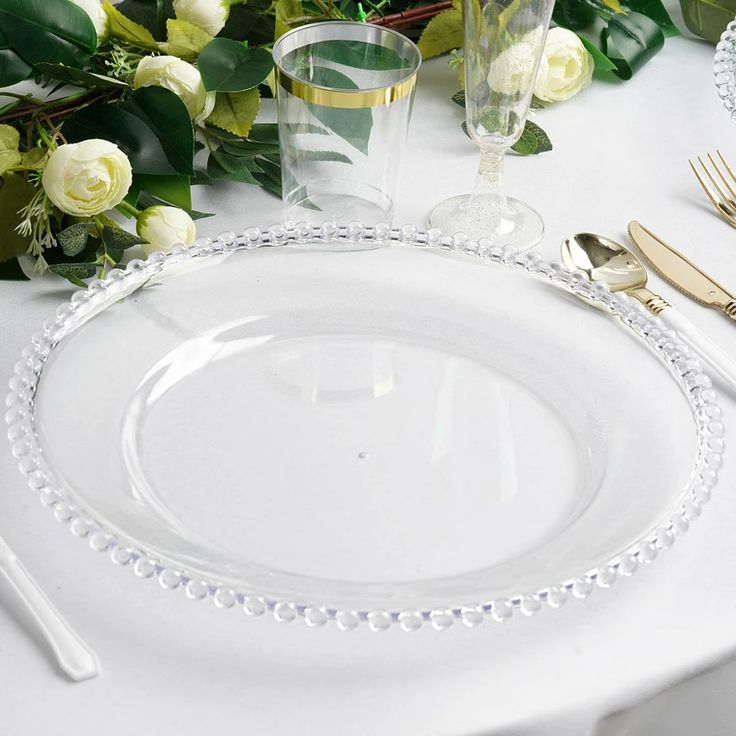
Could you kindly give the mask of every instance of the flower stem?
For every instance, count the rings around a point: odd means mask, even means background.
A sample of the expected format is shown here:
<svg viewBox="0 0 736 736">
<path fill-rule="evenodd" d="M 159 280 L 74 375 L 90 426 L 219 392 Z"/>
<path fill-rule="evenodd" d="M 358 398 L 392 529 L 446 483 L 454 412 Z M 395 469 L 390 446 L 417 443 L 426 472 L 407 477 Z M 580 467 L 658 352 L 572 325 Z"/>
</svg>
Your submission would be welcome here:
<svg viewBox="0 0 736 736">
<path fill-rule="evenodd" d="M 116 207 L 116 209 L 126 216 L 136 218 L 141 215 L 141 211 L 129 203 L 123 200 Z"/>
</svg>

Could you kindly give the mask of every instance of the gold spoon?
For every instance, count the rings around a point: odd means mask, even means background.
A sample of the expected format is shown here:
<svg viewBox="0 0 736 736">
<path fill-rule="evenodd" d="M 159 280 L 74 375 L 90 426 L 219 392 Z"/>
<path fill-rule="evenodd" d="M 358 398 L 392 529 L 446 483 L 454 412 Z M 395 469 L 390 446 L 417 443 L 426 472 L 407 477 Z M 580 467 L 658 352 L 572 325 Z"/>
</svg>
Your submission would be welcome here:
<svg viewBox="0 0 736 736">
<path fill-rule="evenodd" d="M 579 233 L 564 239 L 561 248 L 562 259 L 567 269 L 577 269 L 586 273 L 591 281 L 599 281 L 605 283 L 612 292 L 623 291 L 640 301 L 652 314 L 657 315 L 670 306 L 664 299 L 647 288 L 647 273 L 643 265 L 633 253 L 618 243 L 605 237 L 590 233 Z"/>
<path fill-rule="evenodd" d="M 567 269 L 578 269 L 586 273 L 591 280 L 605 283 L 612 292 L 623 291 L 641 302 L 650 313 L 660 316 L 666 327 L 677 331 L 682 339 L 724 379 L 722 385 L 732 396 L 736 395 L 736 364 L 731 357 L 667 302 L 647 288 L 647 271 L 637 257 L 625 247 L 605 237 L 589 233 L 579 233 L 564 239 L 561 248 L 562 259 Z"/>
</svg>

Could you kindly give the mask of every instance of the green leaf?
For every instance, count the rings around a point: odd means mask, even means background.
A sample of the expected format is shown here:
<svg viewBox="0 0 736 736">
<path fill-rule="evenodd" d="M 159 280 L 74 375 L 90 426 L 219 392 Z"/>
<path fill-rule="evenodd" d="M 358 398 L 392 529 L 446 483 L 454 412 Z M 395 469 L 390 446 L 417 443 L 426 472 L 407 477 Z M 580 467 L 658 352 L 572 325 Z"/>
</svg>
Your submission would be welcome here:
<svg viewBox="0 0 736 736">
<path fill-rule="evenodd" d="M 291 148 L 285 148 L 284 153 L 288 153 L 292 160 L 307 161 L 334 162 L 352 164 L 352 160 L 347 156 L 339 152 L 322 150 L 323 151 Z"/>
<path fill-rule="evenodd" d="M 274 3 L 275 19 L 275 40 L 288 31 L 296 20 L 304 16 L 304 10 L 301 0 L 278 0 Z"/>
<path fill-rule="evenodd" d="M 30 76 L 32 69 L 17 53 L 10 48 L 7 40 L 0 29 L 0 87 L 8 86 L 24 80 Z"/>
<path fill-rule="evenodd" d="M 39 63 L 35 67 L 40 73 L 51 78 L 60 80 L 66 83 L 85 88 L 96 89 L 109 89 L 114 88 L 122 90 L 129 89 L 129 85 L 122 81 L 111 77 L 81 70 L 61 64 Z"/>
<path fill-rule="evenodd" d="M 98 266 L 94 263 L 56 263 L 54 264 L 49 264 L 49 270 L 65 278 L 75 285 L 81 287 L 85 287 L 88 285 L 82 280 L 93 277 L 96 274 Z"/>
<path fill-rule="evenodd" d="M 362 153 L 367 153 L 373 122 L 372 112 L 369 108 L 353 109 L 333 108 L 312 103 L 305 103 L 313 115 L 325 125 Z M 357 89 L 358 85 L 345 75 L 333 69 L 314 65 L 311 69 L 311 80 L 314 84 L 335 89 Z"/>
<path fill-rule="evenodd" d="M 451 99 L 456 104 L 463 108 L 466 108 L 465 90 L 463 89 L 454 94 Z"/>
<path fill-rule="evenodd" d="M 278 124 L 274 123 L 256 123 L 251 126 L 248 136 L 249 140 L 265 143 L 272 143 L 278 145 L 279 141 Z M 317 126 L 313 126 L 308 124 L 304 124 L 304 130 L 300 132 L 314 132 L 320 131 L 324 133 L 325 131 Z"/>
<path fill-rule="evenodd" d="M 33 65 L 41 62 L 62 63 L 76 67 L 82 67 L 88 62 L 97 45 L 95 28 L 86 12 L 69 0 L 40 1 L 32 2 L 28 0 L 0 0 L 0 28 L 9 48 L 16 52 L 27 64 Z"/>
<path fill-rule="evenodd" d="M 17 129 L 9 125 L 4 124 L 0 124 L 0 175 L 4 174 L 9 168 L 16 166 L 22 162 L 22 156 L 19 150 L 20 135 Z"/>
<path fill-rule="evenodd" d="M 275 36 L 275 14 L 270 11 L 272 0 L 248 0 L 247 4 L 231 5 L 229 16 L 224 27 L 217 36 L 240 41 L 248 40 L 250 47 L 255 47 L 272 44 Z"/>
<path fill-rule="evenodd" d="M 122 0 L 122 2 L 116 3 L 116 7 L 124 16 L 147 29 L 157 41 L 164 41 L 166 36 L 166 21 L 175 17 L 172 0 Z"/>
<path fill-rule="evenodd" d="M 602 50 L 615 65 L 617 75 L 624 79 L 628 79 L 649 60 L 660 51 L 664 44 L 664 35 L 662 29 L 651 19 L 639 13 L 631 12 L 626 15 L 618 15 L 611 18 L 602 37 Z"/>
<path fill-rule="evenodd" d="M 511 147 L 515 152 L 522 155 L 529 155 L 542 153 L 552 150 L 552 144 L 547 134 L 543 131 L 541 127 L 531 121 L 527 121 L 521 136 L 517 142 Z"/>
<path fill-rule="evenodd" d="M 580 0 L 555 0 L 552 17 L 553 21 L 558 25 L 574 31 L 585 29 L 595 22 L 598 15 L 595 8 L 592 4 L 584 2 Z"/>
<path fill-rule="evenodd" d="M 169 161 L 177 173 L 189 175 L 193 172 L 194 138 L 193 126 L 186 106 L 176 94 L 162 87 L 151 86 L 137 89 L 124 104 L 125 108 L 144 121 L 153 132 L 157 135 Z"/>
<path fill-rule="evenodd" d="M 30 244 L 30 238 L 19 235 L 15 229 L 22 219 L 17 211 L 24 207 L 36 193 L 36 188 L 27 181 L 25 177 L 19 174 L 6 174 L 0 180 L 0 263 L 26 252 Z"/>
<path fill-rule="evenodd" d="M 594 74 L 599 75 L 606 75 L 610 72 L 616 70 L 616 65 L 596 46 L 585 37 L 579 36 L 586 49 L 591 55 L 594 61 Z"/>
<path fill-rule="evenodd" d="M 242 43 L 226 38 L 216 38 L 207 45 L 198 57 L 198 65 L 205 88 L 209 91 L 238 92 L 250 89 L 264 81 L 273 68 L 273 60 L 271 54 L 264 49 L 258 48 L 246 48 Z"/>
<path fill-rule="evenodd" d="M 76 142 L 90 138 L 101 138 L 117 144 L 130 160 L 134 173 L 143 174 L 182 174 L 189 175 L 193 173 L 193 127 L 184 103 L 172 92 L 161 87 L 152 86 L 138 89 L 124 103 L 86 107 L 72 115 L 64 122 L 63 131 L 68 142 Z"/>
<path fill-rule="evenodd" d="M 664 42 L 664 31 L 655 21 L 640 13 L 628 10 L 626 14 L 616 14 L 607 19 L 594 12 L 592 19 L 586 25 L 587 15 L 576 16 L 573 12 L 578 5 L 584 5 L 576 0 L 557 0 L 553 17 L 555 22 L 576 32 L 594 59 L 596 76 L 606 77 L 611 73 L 623 79 L 630 79 L 633 74 L 662 49 Z M 564 7 L 565 13 L 560 12 Z"/>
<path fill-rule="evenodd" d="M 87 244 L 90 232 L 95 228 L 94 223 L 88 222 L 80 222 L 72 225 L 57 233 L 56 238 L 65 255 L 72 257 L 78 255 L 83 252 Z"/>
<path fill-rule="evenodd" d="M 329 135 L 328 131 L 320 126 L 315 125 L 308 123 L 293 123 L 285 122 L 284 125 L 289 132 L 297 135 L 302 134 Z M 278 144 L 278 133 L 277 126 L 273 125 L 276 129 L 276 136 L 275 140 Z M 250 136 L 251 138 L 255 137 L 252 129 Z"/>
<path fill-rule="evenodd" d="M 189 61 L 194 61 L 201 52 L 214 39 L 211 35 L 188 21 L 177 19 L 170 19 L 166 21 L 167 37 L 166 52 L 170 54 Z"/>
<path fill-rule="evenodd" d="M 218 92 L 216 96 L 216 104 L 207 119 L 208 124 L 228 131 L 238 136 L 243 137 L 248 136 L 261 104 L 258 89 L 254 88 L 242 92 L 232 93 Z"/>
<path fill-rule="evenodd" d="M 661 0 L 622 0 L 625 11 L 632 11 L 640 13 L 648 17 L 660 26 L 664 33 L 665 37 L 672 37 L 681 35 L 680 32 L 673 22 L 669 14 Z M 736 5 L 731 13 L 736 14 Z"/>
<path fill-rule="evenodd" d="M 233 140 L 233 141 L 223 141 L 221 148 L 230 155 L 244 157 L 253 158 L 258 155 L 279 152 L 279 147 L 272 144 L 264 144 L 253 141 L 246 140 L 242 141 Z"/>
<path fill-rule="evenodd" d="M 138 200 L 138 206 L 142 210 L 155 205 L 169 205 L 170 203 L 160 199 L 146 191 L 142 191 Z M 195 220 L 214 216 L 214 213 L 207 213 L 189 209 L 183 208 L 189 214 L 191 218 Z"/>
<path fill-rule="evenodd" d="M 150 31 L 143 26 L 131 20 L 127 17 L 108 0 L 104 0 L 103 7 L 108 18 L 110 27 L 110 35 L 125 41 L 140 48 L 158 51 L 158 46 L 156 40 Z"/>
<path fill-rule="evenodd" d="M 102 240 L 105 246 L 109 249 L 120 249 L 124 250 L 146 241 L 137 235 L 118 227 L 105 226 L 102 231 Z"/>
<path fill-rule="evenodd" d="M 718 42 L 727 25 L 736 16 L 736 7 L 732 0 L 680 0 L 683 18 L 688 29 L 694 34 L 714 44 Z"/>
<path fill-rule="evenodd" d="M 389 47 L 360 41 L 342 41 L 323 41 L 308 47 L 312 56 L 321 59 L 364 70 L 377 71 L 397 70 L 411 68 L 412 64 L 410 60 L 405 58 Z"/>
<path fill-rule="evenodd" d="M 13 280 L 26 281 L 30 280 L 23 271 L 17 258 L 11 258 L 0 263 L 0 280 Z"/>
<path fill-rule="evenodd" d="M 254 184 L 259 183 L 251 170 L 250 162 L 254 160 L 243 157 L 233 156 L 225 152 L 221 147 L 212 152 L 208 160 L 207 173 L 214 179 L 227 179 L 243 183 Z M 257 174 L 263 172 L 259 166 Z"/>
<path fill-rule="evenodd" d="M 462 11 L 458 8 L 453 8 L 435 16 L 431 19 L 422 33 L 417 44 L 423 59 L 428 59 L 456 48 L 463 47 L 464 41 Z"/>
<path fill-rule="evenodd" d="M 136 175 L 135 180 L 141 188 L 173 205 L 186 210 L 191 210 L 191 193 L 189 176 L 175 175 Z"/>
<path fill-rule="evenodd" d="M 282 186 L 281 167 L 277 159 L 262 158 L 259 161 L 263 169 L 263 173 L 254 175 L 263 188 L 279 197 L 282 197 Z"/>
</svg>

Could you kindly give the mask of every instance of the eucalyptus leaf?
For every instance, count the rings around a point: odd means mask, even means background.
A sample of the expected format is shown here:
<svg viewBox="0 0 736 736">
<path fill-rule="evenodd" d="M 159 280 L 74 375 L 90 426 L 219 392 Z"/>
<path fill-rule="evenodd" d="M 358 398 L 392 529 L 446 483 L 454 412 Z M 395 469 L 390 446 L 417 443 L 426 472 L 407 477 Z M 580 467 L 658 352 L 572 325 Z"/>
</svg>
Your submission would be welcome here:
<svg viewBox="0 0 736 736">
<path fill-rule="evenodd" d="M 715 44 L 719 41 L 721 36 L 727 25 L 736 15 L 736 0 L 680 0 L 683 18 L 688 29 L 694 34 Z"/>
<path fill-rule="evenodd" d="M 61 64 L 52 64 L 43 62 L 35 65 L 35 69 L 42 74 L 51 78 L 60 80 L 64 83 L 70 84 L 86 88 L 101 89 L 130 89 L 129 85 L 122 81 L 111 77 L 81 70 Z"/>
<path fill-rule="evenodd" d="M 31 2 L 27 0 L 0 0 L 0 28 L 9 48 L 16 52 L 27 64 L 34 65 L 41 62 L 62 63 L 76 67 L 82 67 L 88 62 L 97 45 L 96 32 L 89 15 L 70 0 L 39 1 Z"/>
<path fill-rule="evenodd" d="M 313 115 L 321 122 L 351 145 L 361 152 L 367 154 L 369 141 L 373 123 L 372 111 L 368 108 L 350 109 L 328 107 L 312 103 L 305 103 Z M 358 85 L 345 75 L 338 71 L 327 67 L 315 66 L 311 68 L 311 81 L 317 85 L 335 89 L 357 89 Z"/>
<path fill-rule="evenodd" d="M 64 254 L 71 257 L 76 256 L 83 252 L 87 244 L 90 232 L 94 229 L 95 225 L 90 222 L 78 222 L 62 230 L 56 234 L 56 238 Z"/>
<path fill-rule="evenodd" d="M 338 40 L 323 41 L 310 46 L 310 52 L 313 57 L 364 70 L 381 71 L 409 69 L 412 65 L 411 61 L 405 58 L 389 47 L 360 41 Z"/>
<path fill-rule="evenodd" d="M 209 91 L 238 92 L 253 88 L 265 80 L 273 68 L 273 59 L 271 54 L 264 49 L 258 48 L 246 48 L 242 43 L 226 38 L 216 38 L 203 49 L 198 58 L 198 66 L 205 88 Z"/>
<path fill-rule="evenodd" d="M 11 258 L 0 263 L 0 280 L 9 280 L 26 281 L 30 280 L 29 278 L 24 272 L 17 258 Z"/>
</svg>

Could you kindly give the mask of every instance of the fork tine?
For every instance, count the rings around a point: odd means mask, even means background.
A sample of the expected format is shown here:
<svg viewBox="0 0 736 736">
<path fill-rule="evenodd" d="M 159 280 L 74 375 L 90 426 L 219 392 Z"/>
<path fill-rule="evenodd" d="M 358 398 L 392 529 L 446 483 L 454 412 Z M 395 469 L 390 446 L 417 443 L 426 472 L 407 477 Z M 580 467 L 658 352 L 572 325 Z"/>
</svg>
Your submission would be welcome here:
<svg viewBox="0 0 736 736">
<path fill-rule="evenodd" d="M 736 227 L 736 220 L 723 211 L 723 207 L 711 188 L 698 171 L 692 160 L 687 160 L 698 182 L 718 213 L 730 224 Z M 699 156 L 698 158 L 706 173 L 709 174 L 707 170 L 703 164 L 703 163 Z"/>
<path fill-rule="evenodd" d="M 717 154 L 727 171 L 730 176 L 732 181 L 736 184 L 736 175 L 734 171 L 719 149 L 716 149 Z"/>
<path fill-rule="evenodd" d="M 698 155 L 698 160 L 704 172 L 707 176 L 710 181 L 718 194 L 721 201 L 717 205 L 720 211 L 722 209 L 724 200 L 728 200 L 728 194 L 725 192 L 723 190 L 719 184 L 713 176 L 701 157 Z"/>
<path fill-rule="evenodd" d="M 731 197 L 726 197 L 727 203 L 734 209 L 735 206 L 733 201 L 736 197 L 736 192 L 731 184 L 724 175 L 723 173 L 711 154 L 709 152 L 708 158 L 718 175 L 730 193 Z"/>
</svg>

